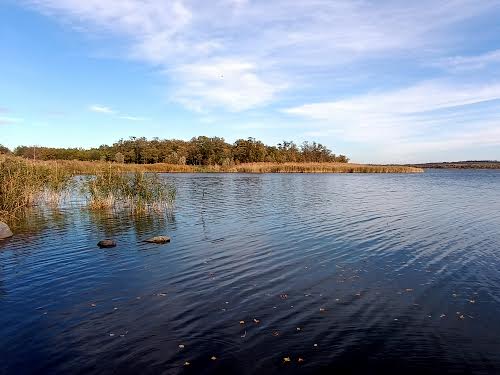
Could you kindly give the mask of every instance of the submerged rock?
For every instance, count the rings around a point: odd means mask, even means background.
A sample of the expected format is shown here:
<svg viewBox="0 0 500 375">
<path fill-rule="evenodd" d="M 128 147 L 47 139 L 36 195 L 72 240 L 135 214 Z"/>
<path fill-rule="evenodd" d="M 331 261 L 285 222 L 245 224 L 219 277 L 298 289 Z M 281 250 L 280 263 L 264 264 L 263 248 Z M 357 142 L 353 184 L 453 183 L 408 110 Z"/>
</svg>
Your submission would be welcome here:
<svg viewBox="0 0 500 375">
<path fill-rule="evenodd" d="M 0 221 L 0 239 L 4 239 L 13 236 L 13 234 L 8 225 L 3 222 Z"/>
<path fill-rule="evenodd" d="M 111 248 L 116 246 L 116 242 L 113 240 L 109 239 L 105 239 L 98 242 L 97 246 L 100 248 Z"/>
<path fill-rule="evenodd" d="M 155 236 L 144 241 L 149 243 L 164 244 L 170 242 L 170 237 L 166 236 Z"/>
</svg>

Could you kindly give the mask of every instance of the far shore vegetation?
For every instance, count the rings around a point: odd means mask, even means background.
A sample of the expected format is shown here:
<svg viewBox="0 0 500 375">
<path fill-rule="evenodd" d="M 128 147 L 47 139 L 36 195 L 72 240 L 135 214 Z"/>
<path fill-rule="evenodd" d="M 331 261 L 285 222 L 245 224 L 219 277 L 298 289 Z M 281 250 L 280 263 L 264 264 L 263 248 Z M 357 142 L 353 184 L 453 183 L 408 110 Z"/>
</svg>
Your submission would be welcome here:
<svg viewBox="0 0 500 375">
<path fill-rule="evenodd" d="M 349 159 L 344 155 L 337 155 L 317 142 L 304 142 L 300 147 L 292 142 L 283 142 L 275 146 L 268 146 L 252 138 L 237 141 L 233 144 L 226 143 L 223 138 L 198 137 L 188 141 L 133 138 L 122 140 L 110 146 L 103 146 L 93 149 L 76 149 L 21 146 L 12 151 L 0 144 L 0 220 L 13 220 L 25 214 L 29 208 L 44 205 L 58 206 L 62 199 L 77 188 L 87 201 L 87 207 L 92 210 L 109 209 L 125 209 L 134 215 L 152 211 L 172 211 L 175 199 L 175 188 L 157 173 L 389 173 L 416 173 L 424 171 L 419 168 L 408 166 L 370 165 L 349 163 Z"/>
</svg>

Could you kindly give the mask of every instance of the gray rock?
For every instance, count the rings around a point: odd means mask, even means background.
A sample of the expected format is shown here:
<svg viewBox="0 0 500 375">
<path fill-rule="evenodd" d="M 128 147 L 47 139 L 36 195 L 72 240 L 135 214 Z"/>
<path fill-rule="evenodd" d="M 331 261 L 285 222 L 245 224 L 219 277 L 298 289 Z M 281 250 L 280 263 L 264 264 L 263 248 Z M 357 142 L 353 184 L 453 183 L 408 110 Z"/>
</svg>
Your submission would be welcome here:
<svg viewBox="0 0 500 375">
<path fill-rule="evenodd" d="M 105 239 L 98 242 L 97 246 L 100 248 L 112 248 L 116 246 L 116 242 L 113 240 L 109 239 Z"/>
<path fill-rule="evenodd" d="M 0 221 L 0 239 L 4 239 L 13 236 L 13 234 L 8 225 L 3 222 Z"/>
<path fill-rule="evenodd" d="M 170 242 L 170 237 L 166 236 L 156 236 L 149 239 L 145 240 L 145 242 L 152 243 L 160 244 L 164 244 Z"/>
</svg>

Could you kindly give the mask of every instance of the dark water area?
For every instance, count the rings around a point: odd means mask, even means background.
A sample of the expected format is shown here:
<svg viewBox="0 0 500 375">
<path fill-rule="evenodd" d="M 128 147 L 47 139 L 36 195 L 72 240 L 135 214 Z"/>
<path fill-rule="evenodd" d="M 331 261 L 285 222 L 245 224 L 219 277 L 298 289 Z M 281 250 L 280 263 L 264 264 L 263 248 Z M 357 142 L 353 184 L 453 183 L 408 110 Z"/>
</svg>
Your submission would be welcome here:
<svg viewBox="0 0 500 375">
<path fill-rule="evenodd" d="M 428 171 L 424 174 L 406 175 L 275 174 L 269 175 L 218 174 L 164 175 L 177 186 L 178 194 L 174 216 L 134 219 L 124 214 L 91 213 L 71 201 L 58 211 L 34 215 L 16 229 L 16 237 L 0 243 L 0 374 L 273 374 L 324 374 L 452 373 L 500 374 L 500 171 Z M 141 241 L 158 233 L 170 235 L 172 242 L 166 245 L 147 244 Z M 112 249 L 98 249 L 95 243 L 104 238 L 115 238 L 119 245 Z"/>
</svg>

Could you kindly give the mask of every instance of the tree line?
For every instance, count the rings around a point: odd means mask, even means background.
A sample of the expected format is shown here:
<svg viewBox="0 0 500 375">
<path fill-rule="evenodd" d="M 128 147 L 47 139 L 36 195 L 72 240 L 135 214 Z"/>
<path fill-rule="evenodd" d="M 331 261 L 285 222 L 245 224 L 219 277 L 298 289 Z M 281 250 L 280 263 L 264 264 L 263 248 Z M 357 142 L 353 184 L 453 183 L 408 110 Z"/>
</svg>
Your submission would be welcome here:
<svg viewBox="0 0 500 375">
<path fill-rule="evenodd" d="M 132 137 L 120 140 L 111 145 L 102 145 L 96 148 L 85 149 L 81 148 L 59 148 L 32 146 L 20 146 L 11 151 L 0 144 L 0 153 L 9 153 L 26 158 L 40 160 L 53 160 L 112 161 L 122 163 L 150 164 L 161 163 L 199 165 L 229 165 L 256 162 L 272 162 L 276 163 L 293 162 L 339 162 L 346 163 L 350 160 L 344 155 L 337 155 L 320 143 L 306 141 L 299 145 L 291 141 L 284 141 L 274 146 L 269 146 L 254 138 L 239 139 L 232 144 L 228 143 L 221 137 L 198 136 L 188 141 L 172 139 L 164 139 L 154 138 L 150 140 L 144 137 Z"/>
</svg>

